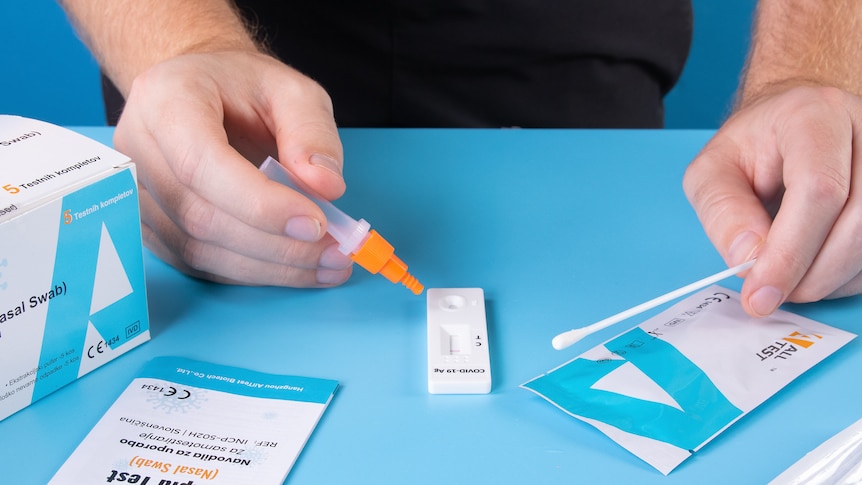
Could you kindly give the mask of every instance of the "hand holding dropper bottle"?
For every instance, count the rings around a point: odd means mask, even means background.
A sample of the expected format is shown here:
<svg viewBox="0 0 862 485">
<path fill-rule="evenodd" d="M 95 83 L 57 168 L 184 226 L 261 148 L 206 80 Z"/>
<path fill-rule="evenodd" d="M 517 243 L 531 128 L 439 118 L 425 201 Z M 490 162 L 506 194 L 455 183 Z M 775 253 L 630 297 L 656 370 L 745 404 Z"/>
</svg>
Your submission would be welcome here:
<svg viewBox="0 0 862 485">
<path fill-rule="evenodd" d="M 400 283 L 417 295 L 422 293 L 424 286 L 407 271 L 407 265 L 394 254 L 394 248 L 376 230 L 370 230 L 370 224 L 363 219 L 356 221 L 341 211 L 327 200 L 306 192 L 297 186 L 291 179 L 287 171 L 273 157 L 267 157 L 259 169 L 272 180 L 280 183 L 302 194 L 314 202 L 323 212 L 327 220 L 327 231 L 339 244 L 339 251 L 348 256 L 355 262 L 373 274 L 379 273 L 394 283 Z"/>
</svg>

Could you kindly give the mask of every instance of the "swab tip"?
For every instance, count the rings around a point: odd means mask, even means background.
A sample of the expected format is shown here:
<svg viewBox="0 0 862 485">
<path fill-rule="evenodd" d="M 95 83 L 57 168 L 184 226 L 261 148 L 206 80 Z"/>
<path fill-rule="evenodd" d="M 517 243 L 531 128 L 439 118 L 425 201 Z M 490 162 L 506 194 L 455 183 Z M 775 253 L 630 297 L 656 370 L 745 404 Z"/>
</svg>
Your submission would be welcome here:
<svg viewBox="0 0 862 485">
<path fill-rule="evenodd" d="M 575 331 L 573 330 L 571 331 L 565 332 L 556 336 L 552 340 L 552 345 L 554 349 L 558 350 L 562 350 L 570 346 L 579 340 L 579 336 L 575 335 Z"/>
</svg>

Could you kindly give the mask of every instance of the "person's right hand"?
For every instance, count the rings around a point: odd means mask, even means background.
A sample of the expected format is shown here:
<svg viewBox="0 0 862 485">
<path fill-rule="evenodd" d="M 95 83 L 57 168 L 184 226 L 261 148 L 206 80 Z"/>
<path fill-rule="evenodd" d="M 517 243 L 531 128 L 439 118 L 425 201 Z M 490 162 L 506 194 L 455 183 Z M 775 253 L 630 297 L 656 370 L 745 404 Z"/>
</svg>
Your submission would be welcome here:
<svg viewBox="0 0 862 485">
<path fill-rule="evenodd" d="M 343 283 L 351 273 L 352 261 L 338 251 L 336 242 L 325 232 L 325 217 L 315 204 L 303 196 L 267 178 L 255 167 L 271 154 L 292 173 L 299 184 L 331 201 L 346 190 L 342 175 L 342 151 L 329 96 L 316 82 L 267 55 L 246 51 L 223 51 L 176 56 L 150 68 L 135 78 L 114 136 L 115 147 L 137 163 L 144 243 L 157 256 L 189 275 L 224 283 L 305 287 L 325 287 Z"/>
<path fill-rule="evenodd" d="M 801 303 L 862 293 L 862 240 L 860 236 L 862 205 L 860 197 L 862 157 L 857 147 L 862 139 L 862 98 L 834 87 L 789 83 L 775 85 L 735 112 L 689 166 L 684 177 L 684 189 L 710 239 L 729 265 L 734 266 L 756 257 L 757 261 L 747 273 L 741 291 L 741 302 L 748 313 L 757 317 L 769 316 L 784 300 Z"/>
</svg>

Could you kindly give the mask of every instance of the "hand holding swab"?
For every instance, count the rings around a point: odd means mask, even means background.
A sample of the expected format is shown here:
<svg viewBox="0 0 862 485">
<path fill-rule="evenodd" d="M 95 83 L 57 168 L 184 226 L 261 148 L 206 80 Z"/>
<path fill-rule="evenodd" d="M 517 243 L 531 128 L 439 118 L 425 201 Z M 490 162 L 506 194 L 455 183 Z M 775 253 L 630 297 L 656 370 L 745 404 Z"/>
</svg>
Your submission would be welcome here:
<svg viewBox="0 0 862 485">
<path fill-rule="evenodd" d="M 561 350 L 572 345 L 586 336 L 645 311 L 667 302 L 695 291 L 751 268 L 756 260 L 752 259 L 746 262 L 697 281 L 614 315 L 588 326 L 568 331 L 560 334 L 553 338 L 552 345 L 557 350 Z"/>
</svg>

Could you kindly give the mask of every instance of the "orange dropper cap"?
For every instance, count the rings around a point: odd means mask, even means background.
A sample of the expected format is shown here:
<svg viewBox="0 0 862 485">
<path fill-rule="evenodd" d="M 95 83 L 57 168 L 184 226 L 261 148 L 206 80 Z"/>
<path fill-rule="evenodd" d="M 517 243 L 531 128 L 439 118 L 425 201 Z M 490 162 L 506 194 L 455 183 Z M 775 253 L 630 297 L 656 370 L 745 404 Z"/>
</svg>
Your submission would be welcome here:
<svg viewBox="0 0 862 485">
<path fill-rule="evenodd" d="M 400 283 L 417 295 L 422 293 L 424 286 L 413 276 L 407 270 L 407 265 L 394 254 L 394 247 L 389 243 L 375 230 L 371 230 L 359 249 L 350 255 L 351 259 L 371 273 L 375 274 L 379 273 L 394 283 Z"/>
</svg>

